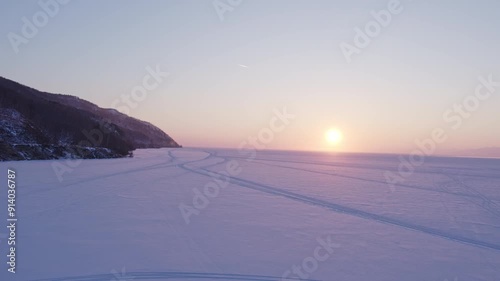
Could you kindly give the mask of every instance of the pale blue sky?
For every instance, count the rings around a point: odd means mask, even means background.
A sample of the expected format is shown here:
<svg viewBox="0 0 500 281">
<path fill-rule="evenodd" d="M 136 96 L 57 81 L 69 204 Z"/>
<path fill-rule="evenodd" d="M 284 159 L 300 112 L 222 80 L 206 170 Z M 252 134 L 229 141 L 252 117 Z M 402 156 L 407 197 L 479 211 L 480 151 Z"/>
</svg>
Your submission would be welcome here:
<svg viewBox="0 0 500 281">
<path fill-rule="evenodd" d="M 325 131 L 334 126 L 344 133 L 343 143 L 334 148 L 343 151 L 408 152 L 414 147 L 414 140 L 428 137 L 433 128 L 442 127 L 449 133 L 449 140 L 440 147 L 445 150 L 500 146 L 498 127 L 500 120 L 500 90 L 478 108 L 459 130 L 453 131 L 443 120 L 442 113 L 475 91 L 479 76 L 493 75 L 500 82 L 500 32 L 500 1 L 418 1 L 400 0 L 403 9 L 359 55 L 354 55 L 352 63 L 347 63 L 339 47 L 342 41 L 352 44 L 356 27 L 364 27 L 372 18 L 370 11 L 386 9 L 388 1 L 244 0 L 220 20 L 211 1 L 120 1 L 73 1 L 60 7 L 59 12 L 15 53 L 8 38 L 9 32 L 21 34 L 22 17 L 32 18 L 41 8 L 37 1 L 3 1 L 0 10 L 0 75 L 44 91 L 75 95 L 106 107 L 140 83 L 146 74 L 146 66 L 157 66 L 172 74 L 129 114 L 155 124 L 186 146 L 236 147 L 249 136 L 255 135 L 269 123 L 274 109 L 286 106 L 297 118 L 269 144 L 268 148 L 319 150 L 328 149 L 323 136 Z"/>
</svg>

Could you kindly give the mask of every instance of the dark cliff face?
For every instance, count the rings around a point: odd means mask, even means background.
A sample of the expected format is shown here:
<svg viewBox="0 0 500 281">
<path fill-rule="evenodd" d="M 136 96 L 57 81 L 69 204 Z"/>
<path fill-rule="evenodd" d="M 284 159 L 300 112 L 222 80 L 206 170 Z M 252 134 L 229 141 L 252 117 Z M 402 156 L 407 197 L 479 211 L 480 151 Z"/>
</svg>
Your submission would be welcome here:
<svg viewBox="0 0 500 281">
<path fill-rule="evenodd" d="M 73 158 L 107 158 L 128 156 L 135 148 L 180 147 L 177 143 L 163 131 L 149 123 L 130 117 L 113 109 L 103 109 L 89 102 L 73 96 L 45 93 L 0 77 L 0 160 L 21 160 L 44 159 Z"/>
</svg>

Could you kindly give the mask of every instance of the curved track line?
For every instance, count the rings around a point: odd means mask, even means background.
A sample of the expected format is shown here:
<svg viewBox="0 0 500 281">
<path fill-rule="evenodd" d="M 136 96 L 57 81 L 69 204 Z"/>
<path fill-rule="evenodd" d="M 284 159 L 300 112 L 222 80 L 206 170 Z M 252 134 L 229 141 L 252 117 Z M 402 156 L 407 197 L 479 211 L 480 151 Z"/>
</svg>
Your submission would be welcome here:
<svg viewBox="0 0 500 281">
<path fill-rule="evenodd" d="M 387 168 L 383 168 L 371 165 L 353 165 L 338 163 L 313 162 L 299 161 L 287 160 L 265 159 L 260 159 L 256 158 L 252 161 L 265 161 L 272 162 L 291 163 L 304 164 L 333 167 L 350 168 L 366 169 L 375 170 L 387 171 L 389 170 L 394 171 L 394 169 Z M 496 175 L 481 175 L 467 174 L 463 174 L 464 176 L 486 178 L 500 178 L 500 176 Z M 442 174 L 446 172 L 442 171 L 437 171 L 415 170 L 415 173 L 430 174 Z M 244 159 L 248 159 L 248 157 L 230 156 L 223 156 L 229 158 Z M 459 175 L 457 174 L 451 174 L 454 175 Z M 436 167 L 435 169 L 440 169 Z"/>
<path fill-rule="evenodd" d="M 29 195 L 47 192 L 54 190 L 59 190 L 62 188 L 66 188 L 74 185 L 91 182 L 98 180 L 109 178 L 120 175 L 140 172 L 145 171 L 149 171 L 169 167 L 179 166 L 177 165 L 182 164 L 188 164 L 203 161 L 211 157 L 212 157 L 212 153 L 203 151 L 198 152 L 203 152 L 209 154 L 202 159 L 188 161 L 183 163 L 170 163 L 178 159 L 170 153 L 174 150 L 169 150 L 168 153 L 170 159 L 164 162 L 150 165 L 116 172 L 111 174 L 107 174 L 99 176 L 91 177 L 80 180 L 75 181 L 70 183 L 47 189 L 39 190 L 26 193 L 24 195 Z"/>
<path fill-rule="evenodd" d="M 102 176 L 85 181 L 77 182 L 65 186 L 53 188 L 46 190 L 28 193 L 26 194 L 29 195 L 36 194 L 40 193 L 47 192 L 54 190 L 68 187 L 79 183 L 83 183 L 91 181 L 96 180 L 112 177 L 124 174 L 139 172 L 146 170 L 151 170 L 150 167 L 156 167 L 153 169 L 158 169 L 173 166 L 179 166 L 181 163 L 173 164 L 167 164 L 161 163 L 157 164 L 130 170 L 112 174 Z M 28 214 L 22 216 L 23 218 L 30 217 L 62 208 L 72 204 L 80 202 L 89 199 L 85 198 L 83 199 L 78 199 L 68 202 L 62 204 L 57 206 L 32 213 Z M 90 198 L 98 197 L 116 190 L 122 187 L 111 187 L 99 193 Z M 212 157 L 212 153 L 203 151 L 200 151 L 208 154 L 205 158 L 196 160 L 188 161 L 181 164 L 188 164 L 206 160 L 211 157 Z M 174 161 L 177 158 L 173 157 Z M 170 150 L 169 152 L 169 153 L 173 150 Z"/>
<path fill-rule="evenodd" d="M 277 188 L 265 185 L 247 180 L 230 176 L 230 182 L 240 186 L 263 192 L 269 194 L 283 197 L 311 205 L 320 206 L 326 208 L 335 212 L 355 216 L 361 218 L 388 224 L 439 237 L 462 243 L 494 250 L 500 251 L 500 245 L 451 234 L 434 228 L 423 226 L 404 221 L 375 214 L 361 210 L 326 201 L 303 195 Z M 190 168 L 184 165 L 180 165 L 180 167 L 195 173 L 209 177 L 213 177 L 214 174 L 223 177 L 225 176 L 219 173 L 203 169 L 199 170 Z"/>
<path fill-rule="evenodd" d="M 281 277 L 260 275 L 232 274 L 214 273 L 181 272 L 128 272 L 122 276 L 117 276 L 114 274 L 102 274 L 82 276 L 68 277 L 31 280 L 34 281 L 105 281 L 118 279 L 121 280 L 131 280 L 136 279 L 147 280 L 170 279 L 193 279 L 216 280 L 243 280 L 266 281 L 278 281 L 283 280 Z M 288 278 L 285 280 L 320 281 L 313 279 L 300 279 Z"/>
<path fill-rule="evenodd" d="M 289 169 L 319 174 L 351 179 L 369 182 L 385 184 L 387 185 L 387 183 L 383 181 L 369 179 L 351 176 L 330 173 L 311 170 L 299 168 L 285 166 L 259 162 L 261 164 L 275 167 L 279 167 Z M 434 189 L 403 184 L 399 184 L 395 183 L 394 186 L 421 190 L 429 192 L 435 192 L 444 193 L 452 195 L 467 197 L 476 197 L 475 195 L 468 193 L 464 193 L 456 192 L 445 190 L 438 190 Z M 441 174 L 444 176 L 447 174 Z"/>
<path fill-rule="evenodd" d="M 483 194 L 475 189 L 465 184 L 464 180 L 460 179 L 461 178 L 456 178 L 450 175 L 446 175 L 453 181 L 451 182 L 458 184 L 461 188 L 466 190 L 473 194 L 475 194 L 474 198 L 480 199 L 481 203 L 479 203 L 475 201 L 468 197 L 468 201 L 478 206 L 496 217 L 500 217 L 500 205 L 496 202 L 487 197 Z"/>
</svg>

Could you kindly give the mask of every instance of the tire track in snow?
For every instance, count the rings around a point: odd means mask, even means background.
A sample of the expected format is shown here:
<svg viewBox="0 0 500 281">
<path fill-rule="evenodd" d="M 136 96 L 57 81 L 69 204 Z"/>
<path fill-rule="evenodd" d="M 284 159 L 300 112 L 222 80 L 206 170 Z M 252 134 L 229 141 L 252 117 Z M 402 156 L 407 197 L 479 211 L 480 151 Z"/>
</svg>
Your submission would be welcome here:
<svg viewBox="0 0 500 281">
<path fill-rule="evenodd" d="M 452 181 L 452 183 L 456 183 L 457 184 L 463 189 L 464 189 L 470 193 L 476 195 L 473 197 L 480 199 L 481 203 L 479 203 L 469 198 L 468 199 L 470 202 L 478 206 L 491 214 L 496 217 L 500 217 L 500 205 L 495 201 L 490 199 L 480 192 L 473 188 L 467 185 L 464 180 L 458 177 L 454 177 L 450 175 L 445 175 L 448 176 Z"/>
<path fill-rule="evenodd" d="M 350 215 L 361 218 L 388 224 L 395 226 L 404 228 L 457 242 L 479 247 L 500 251 L 500 245 L 460 236 L 429 227 L 423 226 L 409 222 L 383 216 L 346 206 L 303 195 L 277 188 L 244 179 L 229 176 L 230 182 L 240 186 L 269 194 L 283 197 L 311 205 L 323 207 L 332 211 L 339 213 Z M 194 169 L 182 164 L 180 167 L 189 171 L 212 178 L 214 174 L 223 177 L 227 177 L 227 175 L 223 175 L 219 173 L 204 169 Z"/>
<path fill-rule="evenodd" d="M 176 164 L 167 164 L 162 163 L 138 168 L 102 176 L 84 181 L 72 183 L 72 184 L 54 188 L 41 190 L 41 191 L 26 193 L 26 195 L 30 195 L 57 190 L 68 187 L 72 185 L 89 182 L 94 180 L 98 180 L 117 176 L 130 173 L 141 172 L 147 170 L 152 170 L 175 166 L 179 167 L 180 163 Z M 74 200 L 46 209 L 24 215 L 22 215 L 22 218 L 27 218 L 63 208 L 79 202 L 99 197 L 105 194 L 115 191 L 122 188 L 122 185 L 117 187 L 111 187 L 101 192 L 97 193 L 92 196 Z M 182 164 L 189 164 L 198 162 L 203 161 L 213 156 L 211 152 L 199 151 L 209 154 L 202 159 L 194 160 L 185 162 Z M 151 169 L 152 166 L 155 169 Z M 169 153 L 173 150 L 170 150 L 169 152 Z"/>
<path fill-rule="evenodd" d="M 212 157 L 212 153 L 203 151 L 198 152 L 203 152 L 208 154 L 205 158 L 196 160 L 189 161 L 182 163 L 170 163 L 178 159 L 170 153 L 174 150 L 169 150 L 168 153 L 170 159 L 168 159 L 164 162 L 135 168 L 116 172 L 115 173 L 98 176 L 89 177 L 85 179 L 79 180 L 66 184 L 61 185 L 56 187 L 39 190 L 28 192 L 22 195 L 30 195 L 47 192 L 55 190 L 60 190 L 61 188 L 65 188 L 73 186 L 79 184 L 91 182 L 103 179 L 109 178 L 126 174 L 135 173 L 145 171 L 149 171 L 168 167 L 172 167 L 177 166 L 180 164 L 188 164 L 205 160 Z"/>
<path fill-rule="evenodd" d="M 357 165 L 338 163 L 316 162 L 312 162 L 288 160 L 266 159 L 260 159 L 256 158 L 252 161 L 261 161 L 276 162 L 287 163 L 306 164 L 313 165 L 334 167 L 349 168 L 365 169 L 372 170 L 380 170 L 382 171 L 393 170 L 397 172 L 397 170 L 394 170 L 394 167 L 387 167 L 385 168 L 377 166 L 371 165 Z M 422 174 L 443 174 L 446 172 L 442 171 L 415 170 L 415 174 L 421 173 Z M 485 175 L 463 174 L 470 177 L 491 178 L 496 178 L 500 179 L 500 176 L 496 174 L 492 175 Z M 244 159 L 248 159 L 248 157 L 230 156 L 224 156 L 227 158 Z M 443 169 L 441 168 L 435 167 L 435 169 Z M 453 175 L 460 175 L 458 174 L 452 174 Z"/>
<path fill-rule="evenodd" d="M 387 185 L 388 184 L 384 181 L 375 180 L 358 177 L 344 175 L 317 171 L 300 168 L 278 165 L 271 164 L 267 163 L 259 162 L 257 163 L 269 166 L 278 167 L 295 170 L 331 176 L 351 179 L 363 181 L 368 182 L 379 183 Z M 415 186 L 403 184 L 394 183 L 394 186 L 413 189 L 421 190 L 429 192 L 436 192 L 459 196 L 462 197 L 477 197 L 476 195 L 468 193 L 463 193 L 450 191 L 441 189 L 440 191 L 435 189 Z M 445 173 L 441 175 L 446 175 Z"/>
<path fill-rule="evenodd" d="M 234 274 L 214 273 L 183 272 L 128 272 L 122 276 L 115 276 L 115 274 L 102 274 L 82 276 L 44 279 L 31 280 L 34 281 L 96 281 L 121 280 L 131 280 L 135 279 L 146 280 L 171 279 L 190 279 L 213 280 L 243 280 L 266 281 L 278 281 L 283 280 L 282 277 L 261 275 Z M 300 279 L 288 278 L 285 280 L 310 281 L 321 281 L 314 279 Z"/>
</svg>

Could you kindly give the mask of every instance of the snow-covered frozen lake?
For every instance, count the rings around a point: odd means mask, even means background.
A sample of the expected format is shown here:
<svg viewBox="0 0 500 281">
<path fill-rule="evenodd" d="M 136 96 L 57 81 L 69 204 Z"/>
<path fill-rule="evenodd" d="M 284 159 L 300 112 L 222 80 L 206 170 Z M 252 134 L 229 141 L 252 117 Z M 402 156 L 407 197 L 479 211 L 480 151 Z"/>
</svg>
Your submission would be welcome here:
<svg viewBox="0 0 500 281">
<path fill-rule="evenodd" d="M 0 280 L 279 280 L 283 277 L 337 281 L 433 281 L 500 280 L 500 159 L 429 158 L 401 183 L 391 187 L 386 182 L 384 172 L 397 170 L 400 161 L 393 155 L 343 154 L 338 155 L 300 152 L 259 151 L 252 161 L 236 150 L 207 149 L 136 150 L 134 158 L 83 161 L 59 180 L 53 168 L 54 161 L 0 162 L 2 226 L 0 230 L 1 267 Z M 7 220 L 7 168 L 15 169 L 17 183 L 16 274 L 7 273 Z"/>
</svg>

